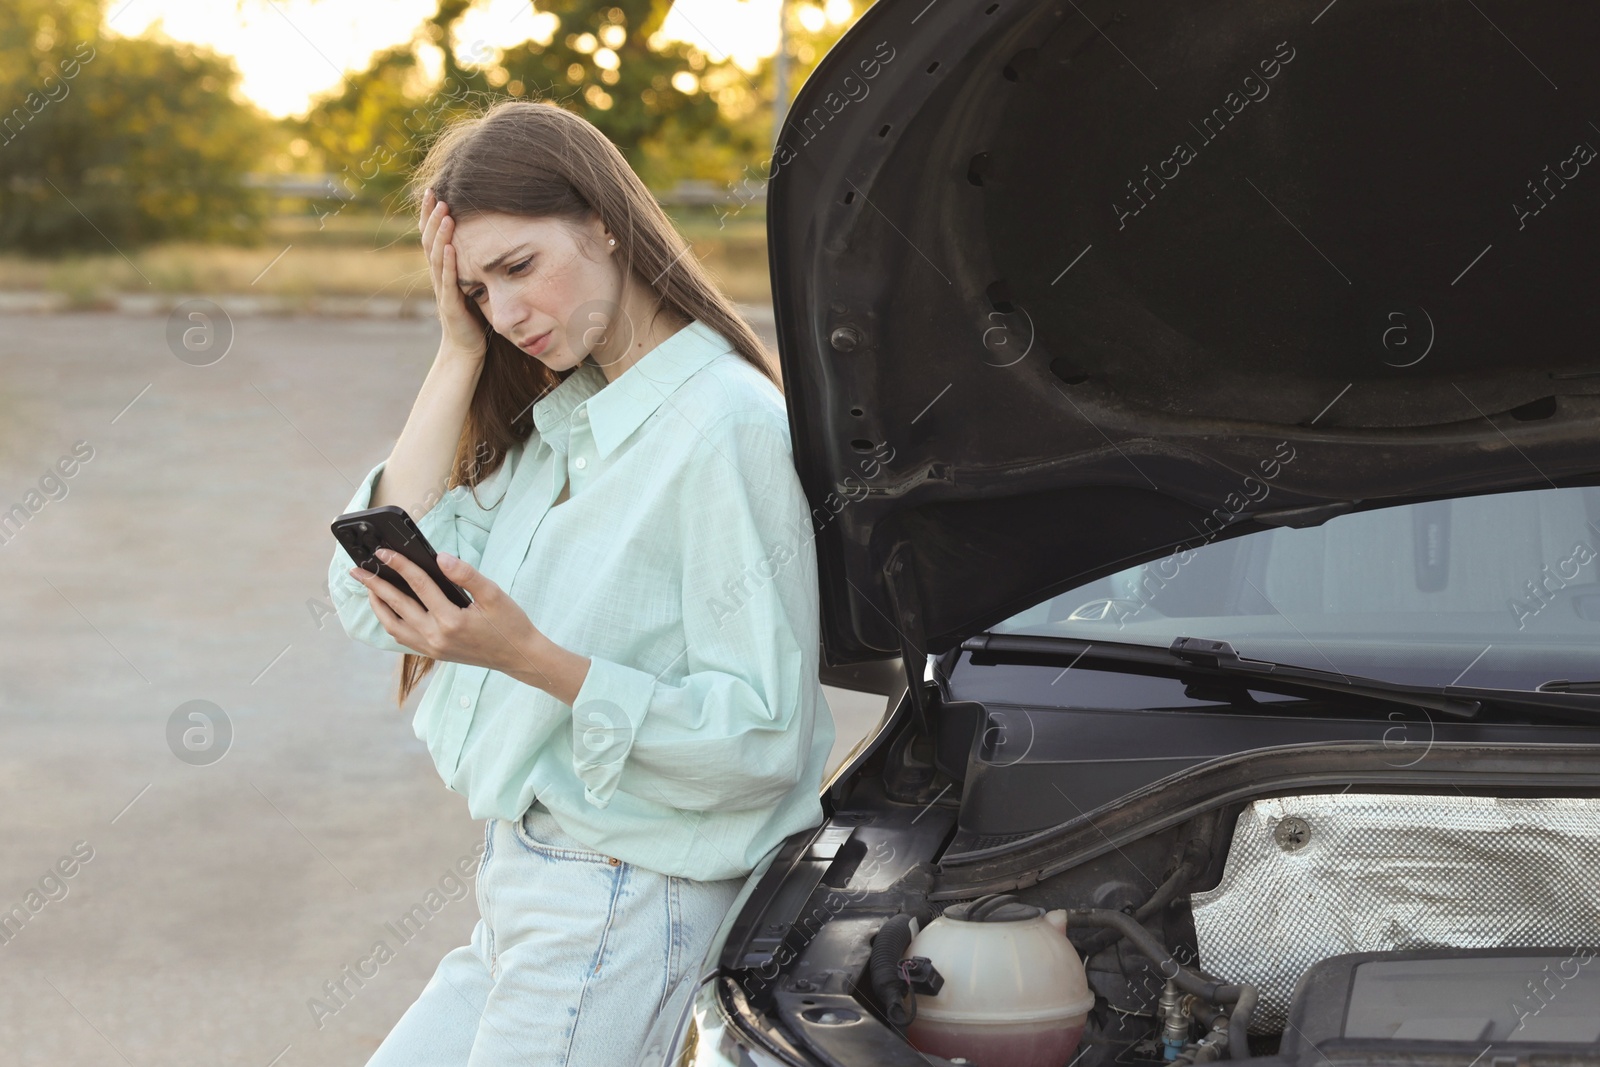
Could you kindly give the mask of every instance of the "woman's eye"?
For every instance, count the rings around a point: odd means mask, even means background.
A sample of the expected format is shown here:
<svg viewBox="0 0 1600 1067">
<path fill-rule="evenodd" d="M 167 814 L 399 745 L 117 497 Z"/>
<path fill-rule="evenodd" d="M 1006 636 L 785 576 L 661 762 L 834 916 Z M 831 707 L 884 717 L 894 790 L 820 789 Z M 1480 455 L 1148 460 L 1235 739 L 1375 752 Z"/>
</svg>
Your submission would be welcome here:
<svg viewBox="0 0 1600 1067">
<path fill-rule="evenodd" d="M 514 275 L 519 273 L 531 263 L 534 256 L 530 256 L 529 258 L 508 268 L 506 273 Z M 480 288 L 469 294 L 469 299 L 475 302 L 481 302 L 482 297 L 486 296 L 487 288 Z"/>
</svg>

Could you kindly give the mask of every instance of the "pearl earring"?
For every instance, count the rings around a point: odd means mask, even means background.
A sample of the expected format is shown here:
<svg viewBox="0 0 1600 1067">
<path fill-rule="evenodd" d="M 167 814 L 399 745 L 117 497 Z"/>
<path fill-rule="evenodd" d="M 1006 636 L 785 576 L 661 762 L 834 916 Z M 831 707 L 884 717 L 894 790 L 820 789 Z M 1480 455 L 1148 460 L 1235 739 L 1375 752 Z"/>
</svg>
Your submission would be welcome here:
<svg viewBox="0 0 1600 1067">
<path fill-rule="evenodd" d="M 610 238 L 609 240 L 609 244 L 615 246 L 616 242 L 615 238 Z"/>
</svg>

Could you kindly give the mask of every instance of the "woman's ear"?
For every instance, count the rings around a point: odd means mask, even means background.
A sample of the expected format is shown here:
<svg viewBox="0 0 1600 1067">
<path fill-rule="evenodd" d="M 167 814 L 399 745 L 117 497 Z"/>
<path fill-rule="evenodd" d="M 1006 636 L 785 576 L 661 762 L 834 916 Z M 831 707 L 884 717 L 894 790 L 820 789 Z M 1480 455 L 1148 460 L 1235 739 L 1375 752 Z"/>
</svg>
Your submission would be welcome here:
<svg viewBox="0 0 1600 1067">
<path fill-rule="evenodd" d="M 600 216 L 596 213 L 591 215 L 589 222 L 589 228 L 600 248 L 609 253 L 614 251 L 618 248 L 616 237 Z"/>
</svg>

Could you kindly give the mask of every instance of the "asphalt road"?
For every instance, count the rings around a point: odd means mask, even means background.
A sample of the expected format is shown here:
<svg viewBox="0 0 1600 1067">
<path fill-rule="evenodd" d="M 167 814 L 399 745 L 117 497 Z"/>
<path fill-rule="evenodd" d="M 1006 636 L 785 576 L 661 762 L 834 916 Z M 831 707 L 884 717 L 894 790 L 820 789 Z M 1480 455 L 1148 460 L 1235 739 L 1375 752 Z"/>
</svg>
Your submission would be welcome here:
<svg viewBox="0 0 1600 1067">
<path fill-rule="evenodd" d="M 400 945 L 384 927 L 422 900 L 483 837 L 460 797 L 446 790 L 409 724 L 419 693 L 402 710 L 393 703 L 399 658 L 349 640 L 326 607 L 327 524 L 396 438 L 438 343 L 433 321 L 239 317 L 226 356 L 188 352 L 159 315 L 0 315 L 0 508 L 37 506 L 21 529 L 0 529 L 0 914 L 20 907 L 27 921 L 0 928 L 0 1048 L 7 1067 L 232 1065 L 258 1067 L 360 1066 L 417 994 L 446 950 L 465 943 L 478 914 L 472 893 L 446 902 L 414 938 Z M 395 956 L 320 1021 L 308 1003 L 384 938 Z M 828 689 L 840 733 L 836 761 L 880 716 L 882 701 Z M 233 736 L 182 735 L 194 700 L 222 709 Z"/>
</svg>

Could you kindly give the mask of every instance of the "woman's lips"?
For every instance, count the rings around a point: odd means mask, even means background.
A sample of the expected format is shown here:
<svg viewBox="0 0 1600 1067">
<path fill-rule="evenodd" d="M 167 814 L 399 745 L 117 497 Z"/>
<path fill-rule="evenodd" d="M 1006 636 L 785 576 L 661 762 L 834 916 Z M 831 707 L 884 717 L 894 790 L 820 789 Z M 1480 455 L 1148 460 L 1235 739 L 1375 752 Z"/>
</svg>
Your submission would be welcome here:
<svg viewBox="0 0 1600 1067">
<path fill-rule="evenodd" d="M 547 331 L 531 341 L 521 345 L 522 349 L 532 355 L 538 355 L 547 347 L 553 331 Z"/>
</svg>

